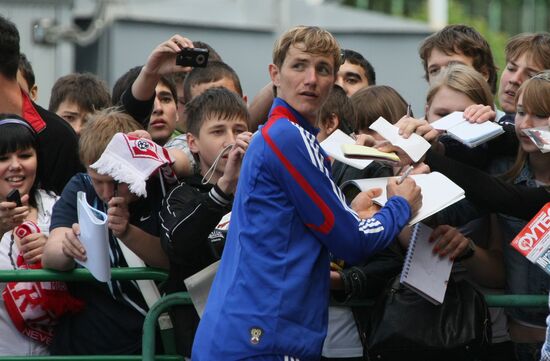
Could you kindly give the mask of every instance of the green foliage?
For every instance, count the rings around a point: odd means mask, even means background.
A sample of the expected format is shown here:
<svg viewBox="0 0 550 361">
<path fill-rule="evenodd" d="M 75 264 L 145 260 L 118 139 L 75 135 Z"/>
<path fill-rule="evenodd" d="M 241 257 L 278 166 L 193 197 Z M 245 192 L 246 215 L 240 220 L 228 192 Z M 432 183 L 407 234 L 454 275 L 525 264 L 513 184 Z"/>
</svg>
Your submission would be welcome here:
<svg viewBox="0 0 550 361">
<path fill-rule="evenodd" d="M 502 32 L 492 31 L 489 27 L 487 19 L 483 17 L 471 16 L 467 15 L 465 11 L 464 6 L 461 1 L 455 0 L 451 0 L 449 4 L 449 24 L 465 24 L 471 26 L 484 36 L 490 45 L 496 64 L 501 71 L 506 63 L 504 52 L 505 45 L 509 35 Z"/>
<path fill-rule="evenodd" d="M 504 47 L 510 35 L 504 32 L 492 30 L 489 24 L 489 11 L 487 2 L 479 0 L 449 0 L 449 24 L 465 24 L 473 27 L 482 34 L 489 43 L 495 59 L 495 62 L 499 69 L 503 69 L 506 64 L 506 60 L 504 57 Z M 342 4 L 349 6 L 405 17 L 426 22 L 428 21 L 428 0 L 352 0 L 342 0 Z M 517 0 L 501 0 L 501 6 L 508 8 L 510 4 L 518 11 L 521 2 Z M 400 9 L 403 13 L 395 13 L 395 9 Z"/>
</svg>

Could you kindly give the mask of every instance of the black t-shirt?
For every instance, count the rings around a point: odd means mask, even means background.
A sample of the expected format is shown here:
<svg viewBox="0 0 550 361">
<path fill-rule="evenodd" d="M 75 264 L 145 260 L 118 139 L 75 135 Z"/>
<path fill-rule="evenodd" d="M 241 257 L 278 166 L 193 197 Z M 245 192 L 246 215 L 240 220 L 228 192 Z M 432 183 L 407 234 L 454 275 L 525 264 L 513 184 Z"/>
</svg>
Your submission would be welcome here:
<svg viewBox="0 0 550 361">
<path fill-rule="evenodd" d="M 64 316 L 56 328 L 53 342 L 50 349 L 52 355 L 73 354 L 139 354 L 141 350 L 141 340 L 144 317 L 148 309 L 135 281 L 111 281 L 107 283 L 93 282 L 68 282 L 70 293 L 85 302 L 85 309 L 77 314 Z M 73 223 L 77 223 L 76 196 L 78 191 L 86 192 L 87 200 L 94 208 L 105 212 L 107 207 L 95 193 L 90 177 L 80 172 L 70 180 L 54 207 L 50 230 L 60 227 L 71 227 Z M 158 196 L 160 187 L 156 187 L 157 179 L 152 179 L 148 188 L 148 197 L 130 204 L 130 223 L 137 226 L 147 232 L 158 236 L 159 226 L 158 211 L 161 201 Z M 117 241 L 109 231 L 111 267 L 126 267 L 127 265 Z"/>
<path fill-rule="evenodd" d="M 70 125 L 64 120 L 55 114 L 33 103 L 34 109 L 46 124 L 45 129 L 38 133 L 38 176 L 42 189 L 54 192 L 59 195 L 72 176 L 79 172 L 84 171 L 84 167 L 80 163 L 78 152 L 78 137 Z M 34 116 L 31 114 L 23 113 L 25 118 Z"/>
</svg>

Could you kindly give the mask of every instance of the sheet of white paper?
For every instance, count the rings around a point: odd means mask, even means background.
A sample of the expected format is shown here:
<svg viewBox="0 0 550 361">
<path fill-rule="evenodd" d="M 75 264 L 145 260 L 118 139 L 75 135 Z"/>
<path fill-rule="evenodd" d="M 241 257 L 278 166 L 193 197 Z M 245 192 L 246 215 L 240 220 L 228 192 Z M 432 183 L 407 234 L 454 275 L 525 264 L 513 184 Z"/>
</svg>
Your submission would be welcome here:
<svg viewBox="0 0 550 361">
<path fill-rule="evenodd" d="M 341 144 L 355 144 L 355 140 L 348 135 L 341 131 L 342 130 L 337 129 L 328 137 L 322 142 L 320 144 L 327 154 L 333 158 L 341 162 L 349 165 L 354 167 L 358 169 L 363 169 L 367 167 L 373 160 L 352 159 L 345 157 L 342 151 Z"/>
<path fill-rule="evenodd" d="M 220 261 L 217 261 L 200 271 L 184 280 L 187 290 L 199 317 L 202 317 L 211 287 L 218 269 Z"/>
<path fill-rule="evenodd" d="M 461 123 L 465 122 L 464 113 L 459 111 L 455 111 L 429 124 L 435 129 L 446 131 L 455 126 Z"/>
<path fill-rule="evenodd" d="M 438 171 L 427 174 L 410 175 L 420 188 L 423 197 L 422 202 L 422 206 L 415 217 L 409 221 L 410 226 L 430 216 L 464 198 L 464 190 Z M 342 189 L 346 193 L 346 187 L 351 185 L 357 187 L 362 191 L 374 188 L 382 188 L 382 194 L 373 200 L 380 205 L 384 205 L 387 201 L 386 186 L 389 178 L 384 177 L 382 178 L 359 179 L 346 182 L 342 185 Z"/>
<path fill-rule="evenodd" d="M 399 128 L 390 123 L 382 117 L 379 117 L 369 128 L 375 131 L 390 142 L 390 143 L 403 149 L 414 162 L 418 162 L 431 146 L 423 137 L 413 133 L 410 137 L 406 139 L 399 135 Z"/>
<path fill-rule="evenodd" d="M 107 215 L 89 205 L 86 199 L 86 194 L 83 192 L 77 192 L 77 206 L 78 222 L 80 226 L 80 234 L 79 238 L 86 251 L 87 260 L 83 262 L 77 261 L 78 263 L 87 268 L 96 279 L 102 282 L 109 282 L 111 275 L 107 219 Z"/>
</svg>

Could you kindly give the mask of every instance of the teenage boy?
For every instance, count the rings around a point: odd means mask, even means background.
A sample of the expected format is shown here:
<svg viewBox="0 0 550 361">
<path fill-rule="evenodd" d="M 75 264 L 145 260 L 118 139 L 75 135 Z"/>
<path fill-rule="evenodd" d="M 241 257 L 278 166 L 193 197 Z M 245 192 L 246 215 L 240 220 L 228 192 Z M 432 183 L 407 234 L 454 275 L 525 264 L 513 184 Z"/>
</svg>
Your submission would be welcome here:
<svg viewBox="0 0 550 361">
<path fill-rule="evenodd" d="M 130 192 L 127 183 L 115 184 L 112 177 L 97 172 L 89 166 L 98 160 L 115 134 L 119 132 L 128 133 L 141 128 L 133 118 L 126 114 L 109 109 L 97 113 L 83 130 L 80 139 L 79 150 L 82 163 L 86 166 L 87 172 L 75 175 L 67 185 L 53 209 L 49 238 L 45 246 L 42 260 L 44 268 L 59 270 L 70 270 L 76 267 L 75 260 L 86 260 L 86 251 L 78 239 L 79 229 L 77 211 L 77 191 L 85 192 L 88 203 L 95 208 L 108 214 L 110 263 L 113 268 L 128 266 L 117 238 L 129 248 L 147 264 L 156 267 L 168 267 L 168 260 L 159 243 L 160 223 L 158 216 L 162 195 L 159 177 L 148 181 L 147 198 L 138 198 Z M 81 283 L 69 283 L 69 289 L 72 295 L 84 301 L 86 307 L 79 313 L 62 318 L 55 330 L 55 336 L 50 350 L 53 355 L 89 354 L 139 354 L 141 350 L 141 337 L 144 318 L 148 309 L 135 281 L 110 281 L 106 283 L 93 282 Z"/>
<path fill-rule="evenodd" d="M 178 119 L 177 98 L 176 86 L 171 77 L 162 76 L 157 84 L 155 88 L 155 99 L 153 103 L 153 109 L 149 121 L 147 129 L 150 134 L 153 141 L 158 144 L 164 146 L 171 138 L 176 127 L 176 123 Z"/>
<path fill-rule="evenodd" d="M 219 259 L 224 244 L 226 232 L 216 227 L 224 215 L 230 212 L 243 154 L 247 148 L 252 134 L 248 132 L 248 113 L 245 104 L 239 96 L 224 88 L 217 87 L 207 90 L 186 104 L 189 112 L 187 133 L 190 149 L 198 160 L 199 173 L 187 178 L 166 197 L 161 210 L 162 229 L 161 240 L 163 248 L 170 258 L 170 272 L 165 291 L 169 293 L 184 291 L 183 280 Z M 199 320 L 197 313 L 191 305 L 174 308 L 174 315 L 178 352 L 186 357 L 190 357 L 193 339 Z"/>
<path fill-rule="evenodd" d="M 218 61 L 209 61 L 208 66 L 204 68 L 195 68 L 190 72 L 188 74 L 184 82 L 184 99 L 186 103 L 209 88 L 216 87 L 224 87 L 234 92 L 244 99 L 245 104 L 248 98 L 243 95 L 241 84 L 238 76 L 234 69 L 224 62 Z"/>
<path fill-rule="evenodd" d="M 349 98 L 359 90 L 366 87 L 371 86 L 376 84 L 375 72 L 373 66 L 358 52 L 348 49 L 342 49 L 342 58 L 343 62 L 339 68 L 335 84 L 344 89 Z"/>
<path fill-rule="evenodd" d="M 501 124 L 513 124 L 516 111 L 516 95 L 517 91 L 523 82 L 537 74 L 537 73 L 546 69 L 550 69 L 550 33 L 544 32 L 537 33 L 525 33 L 517 35 L 508 40 L 505 48 L 506 66 L 501 75 L 498 93 L 500 106 L 506 115 L 497 120 Z"/>
<path fill-rule="evenodd" d="M 176 135 L 180 135 L 181 133 L 179 129 L 183 132 L 185 132 L 185 111 L 184 113 L 186 103 L 184 89 L 184 82 L 188 72 L 177 72 L 172 74 L 172 78 L 176 86 L 177 94 L 178 116 L 178 122 L 176 126 L 176 131 L 173 133 Z M 206 42 L 194 40 L 192 45 L 196 48 L 204 48 L 208 49 L 209 53 L 207 68 L 212 62 L 222 61 L 222 59 L 218 52 L 211 46 Z"/>
<path fill-rule="evenodd" d="M 370 254 L 388 246 L 421 204 L 420 190 L 410 177 L 398 186 L 395 180 L 390 181 L 388 188 L 389 201 L 381 211 L 372 218 L 362 219 L 347 206 L 343 197 L 330 178 L 330 162 L 315 139 L 317 115 L 334 82 L 340 60 L 340 48 L 331 33 L 317 27 L 298 26 L 289 30 L 276 42 L 269 71 L 278 96 L 275 100 L 267 123 L 253 139 L 243 161 L 224 253 L 193 344 L 193 360 L 281 360 L 292 358 L 308 360 L 319 359 L 326 331 L 329 284 L 329 251 L 336 257 L 352 263 L 364 261 Z M 354 201 L 353 207 L 363 208 L 369 200 L 363 192 Z"/>
<path fill-rule="evenodd" d="M 493 94 L 496 94 L 497 78 L 497 70 L 489 44 L 486 40 L 480 33 L 470 26 L 459 24 L 452 24 L 427 37 L 422 43 L 419 49 L 419 53 L 425 72 L 425 78 L 429 83 L 439 73 L 442 68 L 446 67 L 451 63 L 459 63 L 472 67 L 477 71 L 482 74 L 490 86 Z"/>
<path fill-rule="evenodd" d="M 20 86 L 29 96 L 33 102 L 36 102 L 38 95 L 38 87 L 35 81 L 35 75 L 31 64 L 24 53 L 20 53 L 20 58 L 19 65 L 17 73 L 17 80 Z"/>
<path fill-rule="evenodd" d="M 246 104 L 246 96 L 244 96 L 239 78 L 236 72 L 228 65 L 220 61 L 209 61 L 208 66 L 204 68 L 195 68 L 191 71 L 187 75 L 183 85 L 184 103 L 186 104 L 194 98 L 208 89 L 216 87 L 223 87 L 237 94 Z M 186 133 L 175 136 L 165 144 L 166 149 L 174 148 L 182 150 L 186 154 L 190 154 Z M 185 110 L 177 114 L 183 114 L 183 118 L 178 119 L 178 126 L 179 130 L 187 130 L 187 113 Z M 194 162 L 194 158 L 190 156 L 190 161 L 195 170 L 198 171 L 198 164 Z"/>
<path fill-rule="evenodd" d="M 350 135 L 357 130 L 357 117 L 352 102 L 341 87 L 337 85 L 333 85 L 331 92 L 327 99 L 319 111 L 317 126 L 319 128 L 319 132 L 317 135 L 317 141 L 322 142 L 338 129 L 348 135 Z"/>
<path fill-rule="evenodd" d="M 49 106 L 49 110 L 55 113 L 65 120 L 73 129 L 78 136 L 82 128 L 90 115 L 97 111 L 107 108 L 111 105 L 111 98 L 106 83 L 93 74 L 89 73 L 73 73 L 59 78 L 52 87 Z"/>
</svg>

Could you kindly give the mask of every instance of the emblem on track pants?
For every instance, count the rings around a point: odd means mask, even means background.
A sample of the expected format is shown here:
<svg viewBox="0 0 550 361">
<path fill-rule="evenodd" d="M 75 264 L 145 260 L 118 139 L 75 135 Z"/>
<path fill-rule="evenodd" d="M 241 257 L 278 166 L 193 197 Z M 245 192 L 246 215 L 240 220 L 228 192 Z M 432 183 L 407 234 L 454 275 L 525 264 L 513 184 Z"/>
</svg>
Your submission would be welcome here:
<svg viewBox="0 0 550 361">
<path fill-rule="evenodd" d="M 254 327 L 250 329 L 250 333 L 251 337 L 250 342 L 253 344 L 258 344 L 262 335 L 263 331 L 261 328 L 258 327 Z"/>
</svg>

